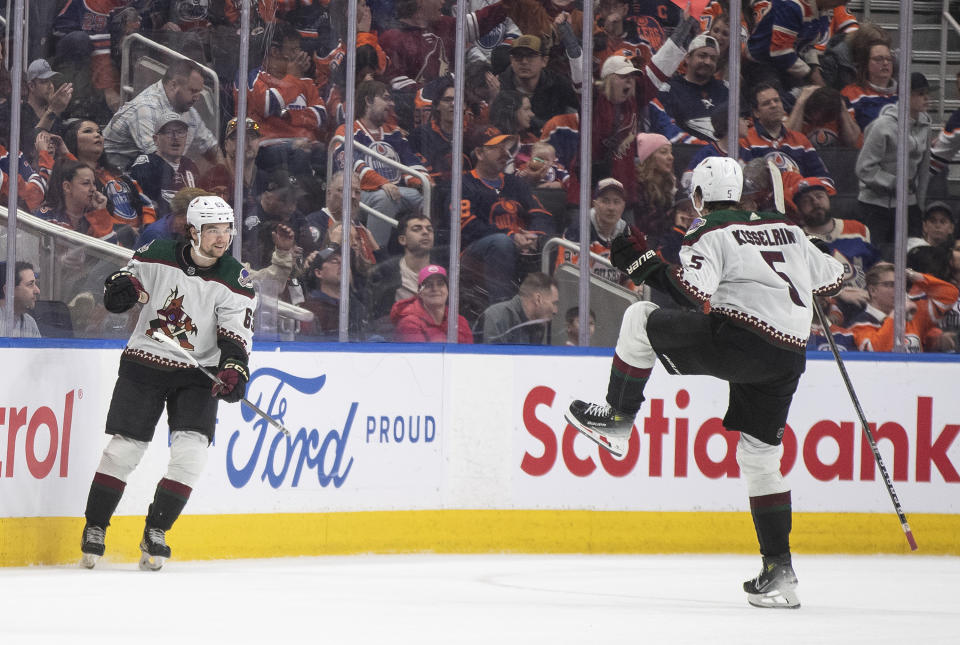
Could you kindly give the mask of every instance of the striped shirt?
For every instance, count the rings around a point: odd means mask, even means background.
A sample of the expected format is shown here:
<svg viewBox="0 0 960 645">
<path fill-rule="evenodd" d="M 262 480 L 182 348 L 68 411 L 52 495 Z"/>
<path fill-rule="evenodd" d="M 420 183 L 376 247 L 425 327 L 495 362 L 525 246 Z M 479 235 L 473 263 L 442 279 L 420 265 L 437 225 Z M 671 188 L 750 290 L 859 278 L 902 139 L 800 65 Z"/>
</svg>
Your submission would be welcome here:
<svg viewBox="0 0 960 645">
<path fill-rule="evenodd" d="M 126 169 L 138 156 L 154 153 L 157 149 L 153 137 L 157 129 L 157 124 L 163 114 L 169 112 L 177 112 L 171 104 L 163 88 L 161 80 L 149 86 L 119 109 L 104 130 L 104 148 L 111 163 L 122 169 Z M 186 143 L 187 155 L 192 157 L 205 153 L 219 145 L 216 136 L 206 126 L 196 109 L 192 107 L 187 111 L 179 115 L 187 123 L 188 129 Z"/>
</svg>

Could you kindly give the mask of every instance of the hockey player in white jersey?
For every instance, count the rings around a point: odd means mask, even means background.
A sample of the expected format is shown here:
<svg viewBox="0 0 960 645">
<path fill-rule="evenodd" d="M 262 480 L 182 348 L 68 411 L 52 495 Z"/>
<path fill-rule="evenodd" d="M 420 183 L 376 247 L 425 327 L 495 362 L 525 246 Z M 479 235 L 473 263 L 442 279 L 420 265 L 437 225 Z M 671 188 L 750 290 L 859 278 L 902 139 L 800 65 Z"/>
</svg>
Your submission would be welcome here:
<svg viewBox="0 0 960 645">
<path fill-rule="evenodd" d="M 688 228 L 680 253 L 681 266 L 668 264 L 647 246 L 644 234 L 635 228 L 612 241 L 611 262 L 638 284 L 647 283 L 664 291 L 693 309 L 660 309 L 651 302 L 639 302 L 626 309 L 615 350 L 605 404 L 572 401 L 565 418 L 583 434 L 619 457 L 624 454 L 636 415 L 644 399 L 643 390 L 658 357 L 669 374 L 711 375 L 729 382 L 729 403 L 722 423 L 727 430 L 741 432 L 736 457 L 747 484 L 751 510 L 763 560 L 761 574 L 742 585 L 752 605 L 763 607 L 800 607 L 789 544 L 792 516 L 790 490 L 780 475 L 780 446 L 792 397 L 805 367 L 805 346 L 810 332 L 814 296 L 839 290 L 844 268 L 807 239 L 802 229 L 777 213 L 738 210 L 743 181 L 740 165 L 730 158 L 705 158 L 692 172 L 692 201 L 700 216 Z"/>
<path fill-rule="evenodd" d="M 167 472 L 157 485 L 153 501 L 148 508 L 140 549 L 142 569 L 159 569 L 171 555 L 164 536 L 181 513 L 206 462 L 206 451 L 214 436 L 218 399 L 234 403 L 243 397 L 249 376 L 247 364 L 252 338 L 256 297 L 247 270 L 227 252 L 235 233 L 233 209 L 220 197 L 200 196 L 190 202 L 186 216 L 190 241 L 156 240 L 136 251 L 128 266 L 106 278 L 103 301 L 107 310 L 119 314 L 143 302 L 135 329 L 121 357 L 119 371 L 106 422 L 106 433 L 112 436 L 105 449 L 89 490 L 81 546 L 83 566 L 93 567 L 105 551 L 105 532 L 120 500 L 128 478 L 145 453 L 165 405 L 167 410 L 170 436 L 170 456 Z M 201 364 L 217 374 L 221 382 L 211 387 L 208 378 L 169 345 L 153 339 L 160 334 L 173 338 Z"/>
</svg>

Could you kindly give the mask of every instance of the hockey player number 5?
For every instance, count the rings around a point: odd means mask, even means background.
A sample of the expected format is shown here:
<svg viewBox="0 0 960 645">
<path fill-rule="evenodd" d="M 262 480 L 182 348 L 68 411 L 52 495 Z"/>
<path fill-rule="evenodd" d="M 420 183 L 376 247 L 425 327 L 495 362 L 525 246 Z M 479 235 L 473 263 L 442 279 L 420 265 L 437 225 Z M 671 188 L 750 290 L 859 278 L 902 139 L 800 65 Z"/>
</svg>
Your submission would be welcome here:
<svg viewBox="0 0 960 645">
<path fill-rule="evenodd" d="M 761 255 L 764 260 L 777 275 L 786 282 L 792 302 L 802 308 L 807 306 L 803 303 L 797 290 L 788 276 L 784 273 L 776 268 L 775 264 L 780 263 L 784 263 L 785 259 L 783 253 L 779 251 L 761 251 Z"/>
</svg>

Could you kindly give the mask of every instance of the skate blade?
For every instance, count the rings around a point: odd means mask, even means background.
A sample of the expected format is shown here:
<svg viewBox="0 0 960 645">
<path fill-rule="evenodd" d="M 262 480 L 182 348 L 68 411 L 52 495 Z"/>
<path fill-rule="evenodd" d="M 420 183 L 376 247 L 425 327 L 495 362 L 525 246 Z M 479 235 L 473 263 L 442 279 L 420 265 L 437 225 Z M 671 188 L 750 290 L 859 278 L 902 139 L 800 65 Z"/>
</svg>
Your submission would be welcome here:
<svg viewBox="0 0 960 645">
<path fill-rule="evenodd" d="M 159 571 L 166 562 L 167 558 L 160 556 L 151 556 L 147 553 L 143 552 L 139 561 L 139 568 L 144 571 Z"/>
<path fill-rule="evenodd" d="M 81 565 L 85 568 L 89 569 L 93 569 L 98 562 L 101 556 L 94 554 L 83 553 L 81 560 Z"/>
<path fill-rule="evenodd" d="M 781 591 L 772 591 L 765 594 L 748 594 L 748 601 L 750 605 L 762 608 L 799 609 L 801 606 L 798 596 L 794 590 L 783 590 Z"/>
<path fill-rule="evenodd" d="M 583 435 L 598 445 L 612 453 L 615 457 L 620 458 L 627 452 L 629 436 L 620 438 L 607 436 L 587 427 L 582 426 L 569 416 L 564 415 L 567 422 L 575 428 Z"/>
</svg>

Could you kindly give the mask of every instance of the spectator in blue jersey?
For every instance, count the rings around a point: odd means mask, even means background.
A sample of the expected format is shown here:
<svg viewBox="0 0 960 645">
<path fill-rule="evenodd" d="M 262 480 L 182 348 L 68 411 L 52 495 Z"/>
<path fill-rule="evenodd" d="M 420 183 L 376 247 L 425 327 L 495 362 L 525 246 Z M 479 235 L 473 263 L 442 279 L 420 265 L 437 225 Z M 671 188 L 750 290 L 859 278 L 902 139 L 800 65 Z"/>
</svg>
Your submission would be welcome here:
<svg viewBox="0 0 960 645">
<path fill-rule="evenodd" d="M 817 45 L 828 41 L 834 8 L 845 5 L 848 0 L 813 0 L 808 3 L 798 2 L 794 0 L 772 0 L 768 11 L 758 22 L 748 40 L 748 57 L 757 63 L 749 74 L 745 72 L 744 77 L 754 79 L 773 76 L 778 80 L 785 99 L 791 96 L 789 90 L 793 88 L 811 84 L 821 86 L 825 85 L 819 70 L 819 56 Z"/>
<path fill-rule="evenodd" d="M 137 248 L 149 243 L 156 239 L 181 240 L 186 238 L 186 212 L 190 202 L 195 198 L 201 196 L 213 196 L 213 194 L 200 188 L 192 187 L 187 187 L 179 190 L 170 200 L 170 210 L 166 215 L 144 228 L 136 242 Z"/>
<path fill-rule="evenodd" d="M 926 112 L 929 103 L 930 85 L 923 73 L 915 72 L 911 74 L 911 84 L 909 98 L 908 133 L 909 151 L 898 150 L 898 105 L 887 105 L 867 128 L 864 134 L 864 144 L 857 159 L 856 169 L 859 185 L 857 218 L 869 227 L 873 241 L 886 254 L 892 250 L 896 205 L 897 157 L 907 153 L 907 173 L 908 236 L 919 236 L 921 232 L 921 215 L 930 178 L 930 164 L 931 118 Z"/>
<path fill-rule="evenodd" d="M 897 103 L 898 85 L 894 74 L 896 60 L 891 52 L 889 40 L 882 36 L 876 36 L 871 40 L 863 42 L 856 35 L 852 43 L 852 53 L 857 72 L 856 81 L 848 84 L 841 89 L 842 95 L 846 98 L 850 112 L 862 130 L 877 117 L 884 106 Z"/>
<path fill-rule="evenodd" d="M 387 86 L 379 81 L 368 80 L 359 84 L 356 91 L 356 104 L 357 118 L 353 125 L 354 140 L 382 155 L 417 171 L 427 172 L 424 161 L 413 149 L 402 130 L 388 123 L 388 116 L 393 106 L 394 100 Z M 422 183 L 420 179 L 361 151 L 356 150 L 353 169 L 360 177 L 363 203 L 389 218 L 396 219 L 405 212 L 421 210 L 423 204 Z M 371 216 L 366 223 L 380 246 L 387 246 L 393 225 L 378 217 Z M 343 143 L 337 143 L 334 155 L 335 163 L 340 170 L 343 165 Z M 345 128 L 342 124 L 337 130 L 337 135 L 344 136 Z"/>
<path fill-rule="evenodd" d="M 719 45 L 716 39 L 706 34 L 699 34 L 691 41 L 684 59 L 686 65 L 684 74 L 674 74 L 667 83 L 667 87 L 659 92 L 658 98 L 666 113 L 685 131 L 703 140 L 716 140 L 710 117 L 714 109 L 728 100 L 728 90 L 726 82 L 715 78 L 719 53 Z"/>
<path fill-rule="evenodd" d="M 546 121 L 557 115 L 579 110 L 580 101 L 570 79 L 547 69 L 548 60 L 539 37 L 525 34 L 513 41 L 510 51 L 510 67 L 499 76 L 501 90 L 513 90 L 529 96 L 534 115 L 530 128 L 539 133 Z"/>
<path fill-rule="evenodd" d="M 157 147 L 155 152 L 139 156 L 131 167 L 129 172 L 132 178 L 138 182 L 142 190 L 153 201 L 158 217 L 170 212 L 172 198 L 181 188 L 196 187 L 200 177 L 200 172 L 195 162 L 185 156 L 188 125 L 179 114 L 171 112 L 162 116 L 157 123 L 157 130 L 153 137 Z"/>
<path fill-rule="evenodd" d="M 463 178 L 460 226 L 462 238 L 464 279 L 481 285 L 489 302 L 499 302 L 511 298 L 516 292 L 522 257 L 531 266 L 538 266 L 543 239 L 556 234 L 556 226 L 549 211 L 545 210 L 523 180 L 504 172 L 518 145 L 516 135 L 504 135 L 492 126 L 477 126 L 469 133 L 464 148 L 471 150 L 476 159 L 474 169 L 464 173 Z"/>
<path fill-rule="evenodd" d="M 838 322 L 849 321 L 863 309 L 869 298 L 866 288 L 866 272 L 876 263 L 882 259 L 879 250 L 870 242 L 870 232 L 861 222 L 836 216 L 831 211 L 830 196 L 837 192 L 818 178 L 804 178 L 786 187 L 796 209 L 799 222 L 807 234 L 823 240 L 829 248 L 833 257 L 844 266 L 843 288 L 836 294 L 833 303 L 840 316 Z"/>
<path fill-rule="evenodd" d="M 818 177 L 832 187 L 833 181 L 819 154 L 806 136 L 797 131 L 788 129 L 784 124 L 786 114 L 778 89 L 772 85 L 760 82 L 751 90 L 750 99 L 753 117 L 752 122 L 753 127 L 748 130 L 747 135 L 740 140 L 740 145 L 748 149 L 751 158 L 767 158 L 773 160 L 782 172 L 790 171 L 799 173 L 802 177 Z"/>
</svg>

